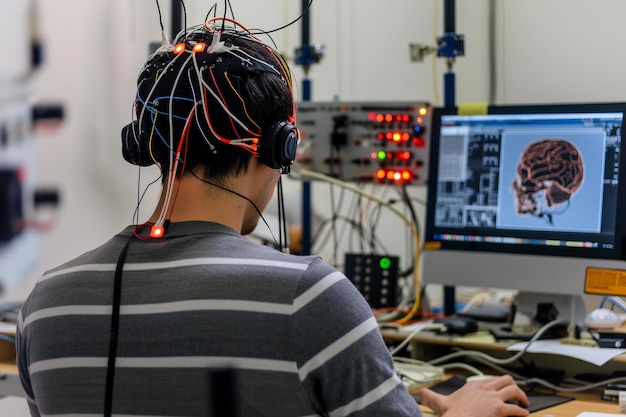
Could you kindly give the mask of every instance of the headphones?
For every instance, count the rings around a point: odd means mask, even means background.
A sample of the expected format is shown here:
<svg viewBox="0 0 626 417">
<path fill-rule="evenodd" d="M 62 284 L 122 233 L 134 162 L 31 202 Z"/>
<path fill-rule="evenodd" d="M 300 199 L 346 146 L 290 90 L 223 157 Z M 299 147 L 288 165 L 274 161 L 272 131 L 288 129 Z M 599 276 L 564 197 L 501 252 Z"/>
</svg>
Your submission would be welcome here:
<svg viewBox="0 0 626 417">
<path fill-rule="evenodd" d="M 282 169 L 282 173 L 288 173 L 295 160 L 297 147 L 299 136 L 297 128 L 292 124 L 285 122 L 276 122 L 271 128 L 268 133 L 264 135 L 259 142 L 259 146 L 258 150 L 259 154 L 258 158 L 259 162 L 273 169 Z"/>
<path fill-rule="evenodd" d="M 258 155 L 259 162 L 273 169 L 282 169 L 282 173 L 289 173 L 290 167 L 295 161 L 299 136 L 299 132 L 295 125 L 285 122 L 276 122 L 263 137 L 259 140 Z M 122 146 L 122 154 L 125 160 L 131 164 L 146 167 L 155 163 L 148 150 L 148 140 L 145 134 L 140 133 L 139 122 L 136 120 L 131 123 L 123 127 L 121 132 Z"/>
<path fill-rule="evenodd" d="M 288 68 L 278 53 L 264 45 L 277 60 L 265 61 L 250 55 L 231 42 L 241 36 L 245 39 L 246 32 L 237 31 L 229 34 L 232 38 L 221 38 L 221 32 L 208 32 L 203 27 L 186 34 L 183 42 L 152 55 L 141 71 L 138 82 L 137 103 L 141 105 L 141 117 L 122 128 L 121 134 L 123 158 L 133 165 L 148 166 L 164 160 L 164 152 L 174 152 L 171 138 L 169 147 L 154 123 L 158 116 L 165 113 L 157 107 L 168 97 L 169 103 L 170 131 L 173 121 L 182 132 L 182 120 L 190 112 L 191 97 L 198 108 L 195 118 L 209 101 L 219 103 L 214 105 L 211 116 L 215 120 L 208 120 L 208 109 L 204 108 L 207 115 L 206 123 L 197 119 L 194 128 L 199 129 L 209 148 L 215 153 L 216 149 L 212 143 L 214 137 L 222 143 L 241 147 L 251 152 L 263 164 L 273 169 L 280 169 L 287 174 L 295 160 L 299 136 L 298 129 L 289 121 L 275 121 L 268 130 L 259 131 L 259 125 L 250 119 L 242 99 L 235 87 L 237 81 L 252 74 L 271 73 L 278 75 L 291 85 L 291 78 Z M 199 89 L 194 87 L 204 74 L 206 81 L 202 81 Z M 157 87 L 166 77 L 165 86 Z M 157 135 L 162 140 L 154 140 Z M 257 43 L 251 37 L 250 42 Z"/>
</svg>

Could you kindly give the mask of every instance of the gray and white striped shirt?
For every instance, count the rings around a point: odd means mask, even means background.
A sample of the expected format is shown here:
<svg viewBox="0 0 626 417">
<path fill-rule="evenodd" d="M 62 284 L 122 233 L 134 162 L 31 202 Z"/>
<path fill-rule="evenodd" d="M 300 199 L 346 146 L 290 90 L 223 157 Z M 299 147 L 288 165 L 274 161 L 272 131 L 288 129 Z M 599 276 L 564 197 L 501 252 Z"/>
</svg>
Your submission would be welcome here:
<svg viewBox="0 0 626 417">
<path fill-rule="evenodd" d="M 235 371 L 236 384 L 235 401 L 241 417 L 262 416 L 420 416 L 418 407 L 394 373 L 392 362 L 367 303 L 345 276 L 318 258 L 287 255 L 248 240 L 224 225 L 202 222 L 171 223 L 165 239 L 132 240 L 124 263 L 117 356 L 113 395 L 114 416 L 211 416 L 210 371 L 227 368 Z M 114 272 L 119 254 L 132 235 L 130 227 L 100 247 L 44 274 L 23 306 L 18 321 L 17 348 L 20 374 L 33 416 L 59 417 L 102 416 L 111 321 Z"/>
</svg>

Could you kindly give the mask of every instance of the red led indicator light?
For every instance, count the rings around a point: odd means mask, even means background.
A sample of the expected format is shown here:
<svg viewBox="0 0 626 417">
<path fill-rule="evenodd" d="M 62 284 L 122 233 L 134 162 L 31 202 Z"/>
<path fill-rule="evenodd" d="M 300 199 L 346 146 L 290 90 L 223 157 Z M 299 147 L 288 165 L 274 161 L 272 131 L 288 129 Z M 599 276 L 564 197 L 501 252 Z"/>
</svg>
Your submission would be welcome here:
<svg viewBox="0 0 626 417">
<path fill-rule="evenodd" d="M 414 137 L 416 138 L 413 138 L 413 142 L 416 147 L 422 147 L 426 144 L 425 143 L 424 139 L 418 137 Z"/>
<path fill-rule="evenodd" d="M 411 156 L 411 153 L 407 151 L 403 151 L 405 152 L 399 152 L 397 158 L 398 156 L 398 159 L 406 161 L 410 160 Z"/>
<path fill-rule="evenodd" d="M 426 115 L 428 111 L 426 107 L 420 107 L 419 111 L 417 112 L 421 115 L 419 116 L 424 116 Z"/>
<path fill-rule="evenodd" d="M 388 122 L 392 122 L 393 120 L 393 115 L 389 114 L 385 115 L 385 121 Z"/>
<path fill-rule="evenodd" d="M 150 236 L 153 238 L 159 238 L 163 236 L 164 232 L 164 227 L 162 226 L 154 225 L 151 230 Z"/>
<path fill-rule="evenodd" d="M 385 170 L 384 170 L 381 169 L 376 171 L 376 177 L 381 180 L 385 178 L 386 175 Z"/>
<path fill-rule="evenodd" d="M 374 113 L 369 113 L 368 115 L 368 119 L 371 121 L 375 120 L 376 118 L 376 114 Z"/>
<path fill-rule="evenodd" d="M 379 122 L 383 122 L 385 120 L 384 115 L 380 114 L 377 114 L 376 117 L 376 121 Z"/>
<path fill-rule="evenodd" d="M 181 44 L 176 44 L 173 51 L 174 54 L 180 54 L 185 51 L 185 44 L 183 43 L 179 43 Z"/>
<path fill-rule="evenodd" d="M 203 52 L 206 48 L 206 44 L 201 42 L 197 43 L 193 46 L 193 52 L 199 53 L 197 52 Z"/>
<path fill-rule="evenodd" d="M 393 133 L 393 141 L 398 142 L 402 140 L 402 137 L 401 133 L 395 132 L 397 133 Z"/>
</svg>

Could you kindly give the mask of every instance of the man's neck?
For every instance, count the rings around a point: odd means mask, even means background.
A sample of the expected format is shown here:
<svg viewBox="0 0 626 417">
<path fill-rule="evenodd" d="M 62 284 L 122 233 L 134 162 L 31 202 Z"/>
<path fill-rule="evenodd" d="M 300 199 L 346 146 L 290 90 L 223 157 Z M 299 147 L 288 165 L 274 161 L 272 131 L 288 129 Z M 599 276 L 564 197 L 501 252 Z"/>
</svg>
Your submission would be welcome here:
<svg viewBox="0 0 626 417">
<path fill-rule="evenodd" d="M 167 211 L 162 217 L 172 222 L 193 221 L 208 221 L 226 225 L 237 231 L 241 230 L 246 201 L 239 197 L 227 191 L 209 184 L 191 175 L 186 175 L 181 178 L 177 178 L 172 187 L 171 196 Z M 167 186 L 163 186 L 159 202 L 149 221 L 156 223 L 161 215 L 165 204 L 167 192 Z"/>
</svg>

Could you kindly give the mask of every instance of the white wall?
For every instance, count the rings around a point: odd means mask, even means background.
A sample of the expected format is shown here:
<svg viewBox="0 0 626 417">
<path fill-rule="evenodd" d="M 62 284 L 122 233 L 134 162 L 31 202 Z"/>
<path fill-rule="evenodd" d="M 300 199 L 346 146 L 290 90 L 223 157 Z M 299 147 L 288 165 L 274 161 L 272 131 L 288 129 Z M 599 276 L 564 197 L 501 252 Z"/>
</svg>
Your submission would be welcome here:
<svg viewBox="0 0 626 417">
<path fill-rule="evenodd" d="M 131 221 L 137 198 L 137 169 L 125 163 L 121 157 L 119 131 L 130 119 L 136 75 L 146 55 L 148 41 L 160 39 L 155 3 L 147 0 L 39 0 L 46 51 L 46 63 L 37 76 L 35 93 L 39 99 L 63 102 L 67 111 L 67 119 L 60 129 L 39 139 L 41 184 L 59 187 L 63 196 L 56 227 L 42 238 L 42 255 L 40 266 L 10 298 L 23 298 L 43 271 L 98 245 Z M 496 1 L 495 52 L 496 103 L 612 101 L 625 99 L 626 50 L 621 44 L 626 34 L 622 20 L 626 12 L 626 2 L 618 0 L 527 0 L 523 1 Z M 314 100 L 328 100 L 338 96 L 344 100 L 425 100 L 438 104 L 442 103 L 444 62 L 428 59 L 422 63 L 409 63 L 409 42 L 432 43 L 433 36 L 443 33 L 441 0 L 396 0 L 385 2 L 366 0 L 314 0 L 312 12 L 312 42 L 326 45 L 326 57 L 310 70 Z M 457 103 L 489 100 L 490 67 L 488 17 L 490 0 L 457 1 L 457 31 L 466 37 L 466 56 L 458 59 L 454 67 L 457 78 Z M 299 13 L 301 3 L 293 0 L 232 0 L 237 20 L 250 27 L 270 29 L 288 22 Z M 293 59 L 293 49 L 300 45 L 299 25 L 273 35 L 279 49 Z M 206 2 L 188 0 L 189 24 L 201 23 L 206 12 Z M 142 179 L 154 178 L 157 170 L 143 169 Z M 169 27 L 168 2 L 162 1 L 165 23 Z M 150 196 L 142 208 L 142 221 L 150 208 Z M 295 68 L 296 78 L 303 80 L 302 69 Z"/>
</svg>

